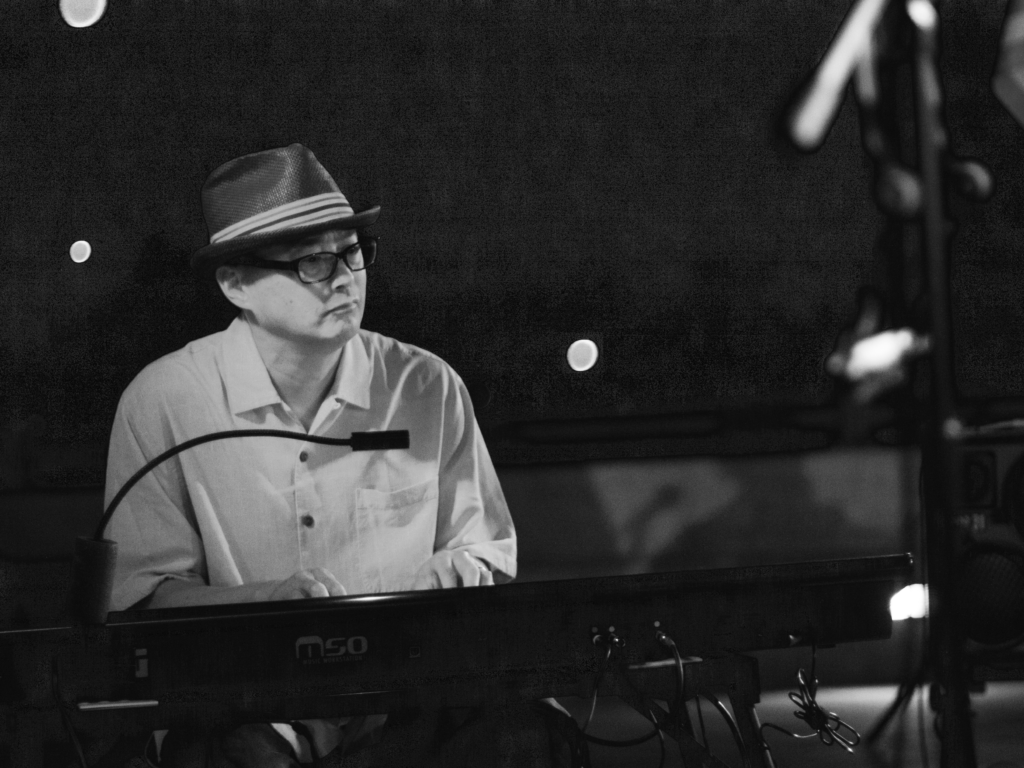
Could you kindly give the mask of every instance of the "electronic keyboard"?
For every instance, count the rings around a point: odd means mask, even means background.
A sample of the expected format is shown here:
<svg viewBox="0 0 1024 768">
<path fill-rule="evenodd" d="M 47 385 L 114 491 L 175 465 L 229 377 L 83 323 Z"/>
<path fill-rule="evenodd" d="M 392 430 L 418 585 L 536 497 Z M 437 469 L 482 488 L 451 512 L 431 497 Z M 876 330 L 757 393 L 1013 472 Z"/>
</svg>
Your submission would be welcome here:
<svg viewBox="0 0 1024 768">
<path fill-rule="evenodd" d="M 703 657 L 812 644 L 819 647 L 890 636 L 889 598 L 910 578 L 912 559 L 906 554 L 828 561 L 539 582 L 514 582 L 500 586 L 180 608 L 111 612 L 104 627 L 74 626 L 0 631 L 0 704 L 16 708 L 55 708 L 55 695 L 84 726 L 89 717 L 129 717 L 145 728 L 167 727 L 186 722 L 290 719 L 390 711 L 398 707 L 471 705 L 495 696 L 537 697 L 585 694 L 612 641 L 624 661 L 637 667 L 671 657 L 656 633 L 664 632 L 684 655 Z"/>
</svg>

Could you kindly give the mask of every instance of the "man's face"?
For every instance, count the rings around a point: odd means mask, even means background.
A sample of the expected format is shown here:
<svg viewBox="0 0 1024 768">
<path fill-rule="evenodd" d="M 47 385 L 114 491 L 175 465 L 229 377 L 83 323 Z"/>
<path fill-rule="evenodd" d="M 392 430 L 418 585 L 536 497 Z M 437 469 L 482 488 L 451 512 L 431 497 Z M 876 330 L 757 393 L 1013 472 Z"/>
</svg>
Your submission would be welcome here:
<svg viewBox="0 0 1024 768">
<path fill-rule="evenodd" d="M 341 347 L 358 332 L 362 320 L 366 291 L 366 270 L 353 272 L 340 260 L 335 275 L 324 281 L 310 284 L 302 283 L 295 272 L 245 267 L 255 279 L 244 280 L 238 289 L 242 303 L 232 298 L 234 303 L 251 312 L 250 316 L 257 326 L 276 338 L 301 346 Z M 277 261 L 290 261 L 312 254 L 324 252 L 338 253 L 358 241 L 354 230 L 330 230 L 293 243 L 268 246 L 254 254 L 259 258 Z"/>
</svg>

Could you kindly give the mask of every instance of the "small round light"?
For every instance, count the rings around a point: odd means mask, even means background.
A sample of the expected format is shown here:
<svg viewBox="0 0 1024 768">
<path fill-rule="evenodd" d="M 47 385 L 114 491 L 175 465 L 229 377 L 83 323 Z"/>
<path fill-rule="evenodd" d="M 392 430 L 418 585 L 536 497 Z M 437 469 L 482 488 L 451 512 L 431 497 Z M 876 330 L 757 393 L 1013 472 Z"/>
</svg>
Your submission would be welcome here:
<svg viewBox="0 0 1024 768">
<path fill-rule="evenodd" d="M 98 22 L 105 12 L 107 4 L 106 0 L 60 0 L 59 6 L 62 17 L 69 26 L 76 28 L 83 28 L 91 26 Z"/>
<path fill-rule="evenodd" d="M 86 241 L 80 240 L 73 243 L 69 250 L 70 255 L 73 261 L 77 263 L 83 263 L 91 256 L 91 245 Z"/>
<path fill-rule="evenodd" d="M 570 345 L 567 352 L 567 360 L 569 365 L 574 371 L 581 372 L 586 371 L 594 367 L 598 358 L 598 347 L 591 339 L 579 339 Z"/>
<path fill-rule="evenodd" d="M 938 14 L 933 4 L 928 0 L 911 0 L 907 3 L 906 10 L 908 15 L 918 28 L 925 30 L 932 30 L 937 26 L 938 20 Z"/>
</svg>

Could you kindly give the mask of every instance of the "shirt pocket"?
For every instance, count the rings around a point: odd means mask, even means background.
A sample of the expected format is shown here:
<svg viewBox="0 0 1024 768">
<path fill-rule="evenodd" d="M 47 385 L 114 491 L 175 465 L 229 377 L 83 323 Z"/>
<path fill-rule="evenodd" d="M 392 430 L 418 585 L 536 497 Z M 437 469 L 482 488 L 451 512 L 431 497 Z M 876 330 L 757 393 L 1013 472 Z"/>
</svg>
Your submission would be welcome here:
<svg viewBox="0 0 1024 768">
<path fill-rule="evenodd" d="M 364 577 L 367 581 L 367 592 L 391 592 L 405 588 L 418 568 L 433 555 L 438 511 L 439 484 L 437 476 L 426 481 L 394 491 L 381 491 L 374 489 L 356 489 L 356 510 L 365 540 L 372 543 L 368 552 L 362 552 Z"/>
</svg>

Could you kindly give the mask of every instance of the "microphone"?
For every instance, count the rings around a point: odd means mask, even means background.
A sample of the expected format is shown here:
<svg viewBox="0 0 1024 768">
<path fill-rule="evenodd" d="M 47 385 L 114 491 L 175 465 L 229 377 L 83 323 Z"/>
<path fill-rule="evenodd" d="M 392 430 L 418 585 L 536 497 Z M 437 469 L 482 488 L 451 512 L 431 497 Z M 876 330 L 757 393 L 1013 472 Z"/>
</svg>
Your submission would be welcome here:
<svg viewBox="0 0 1024 768">
<path fill-rule="evenodd" d="M 814 72 L 811 79 L 788 116 L 787 122 L 790 138 L 799 149 L 810 152 L 819 149 L 836 117 L 853 72 L 864 56 L 872 56 L 871 39 L 887 7 L 888 0 L 859 0 L 844 19 L 832 43 Z"/>
<path fill-rule="evenodd" d="M 405 430 L 395 430 L 391 431 L 361 432 L 351 433 L 350 446 L 353 451 L 404 449 L 409 448 L 409 432 Z"/>
<path fill-rule="evenodd" d="M 929 337 L 919 334 L 911 328 L 882 330 L 883 309 L 881 298 L 872 289 L 861 289 L 859 297 L 858 314 L 852 328 L 841 333 L 832 352 L 826 360 L 825 367 L 829 374 L 853 384 L 852 396 L 855 403 L 865 405 L 882 392 L 902 384 L 906 379 L 905 368 L 908 362 L 929 352 L 931 345 Z"/>
<path fill-rule="evenodd" d="M 107 525 L 120 501 L 137 482 L 159 464 L 189 448 L 211 441 L 238 437 L 257 436 L 270 436 L 335 446 L 349 446 L 354 451 L 406 449 L 410 446 L 408 430 L 353 432 L 349 439 L 317 436 L 281 430 L 252 429 L 222 431 L 194 438 L 172 447 L 145 464 L 117 492 L 102 515 L 92 538 L 78 536 L 73 560 L 70 605 L 72 616 L 83 623 L 101 625 L 106 622 L 112 590 L 118 544 L 103 537 Z"/>
</svg>

